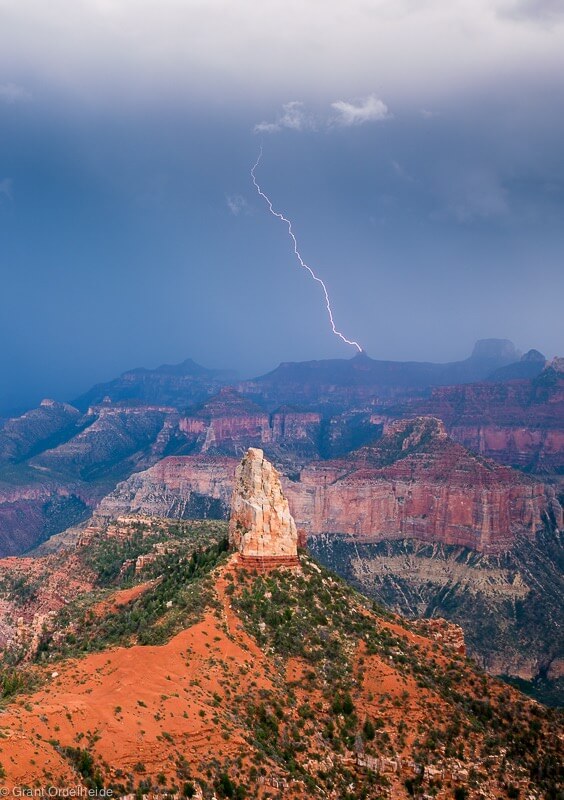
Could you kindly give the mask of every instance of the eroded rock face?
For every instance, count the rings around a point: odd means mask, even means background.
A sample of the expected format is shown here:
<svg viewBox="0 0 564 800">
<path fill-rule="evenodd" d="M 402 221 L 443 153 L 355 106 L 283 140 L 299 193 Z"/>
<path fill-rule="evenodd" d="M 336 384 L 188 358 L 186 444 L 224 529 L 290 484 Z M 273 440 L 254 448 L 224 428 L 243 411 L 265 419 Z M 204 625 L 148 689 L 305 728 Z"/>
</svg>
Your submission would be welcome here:
<svg viewBox="0 0 564 800">
<path fill-rule="evenodd" d="M 427 544 L 411 539 L 364 544 L 345 536 L 318 536 L 309 538 L 309 548 L 316 559 L 351 582 L 364 593 L 396 613 L 415 618 L 432 615 L 433 626 L 439 625 L 443 643 L 456 646 L 457 636 L 441 629 L 436 617 L 444 617 L 463 628 L 468 655 L 490 673 L 532 680 L 544 676 L 551 682 L 564 674 L 564 662 L 555 630 L 561 617 L 561 601 L 564 585 L 560 564 L 564 553 L 564 535 L 553 530 L 538 534 L 533 544 L 527 536 L 517 536 L 511 551 L 496 555 L 471 552 L 461 547 L 438 544 Z M 426 635 L 434 635 L 432 629 L 427 629 Z"/>
<path fill-rule="evenodd" d="M 413 398 L 394 408 L 388 420 L 381 416 L 376 421 L 384 423 L 385 431 L 392 420 L 399 416 L 406 417 L 423 414 L 439 417 L 445 424 L 450 436 L 465 447 L 475 452 L 504 464 L 525 469 L 529 472 L 545 475 L 549 473 L 561 474 L 564 462 L 564 359 L 554 359 L 542 373 L 532 380 L 517 380 L 510 382 L 487 382 L 458 386 L 436 387 L 428 399 Z"/>
<path fill-rule="evenodd" d="M 510 549 L 517 534 L 524 534 L 533 541 L 547 514 L 552 517 L 558 529 L 563 525 L 562 509 L 553 489 L 518 472 L 477 457 L 449 439 L 440 420 L 420 417 L 393 423 L 383 438 L 371 446 L 361 448 L 343 459 L 311 463 L 300 472 L 299 481 L 288 482 L 285 488 L 295 518 L 309 535 L 326 532 L 350 534 L 359 542 L 373 542 L 406 538 L 468 547 L 479 552 L 496 553 Z"/>
<path fill-rule="evenodd" d="M 271 456 L 288 450 L 301 456 L 315 457 L 319 455 L 319 443 L 321 427 L 321 413 L 303 412 L 284 407 L 270 413 L 241 395 L 231 387 L 226 387 L 198 407 L 190 410 L 180 420 L 178 441 L 182 453 L 192 453 L 232 455 L 240 456 L 248 447 L 266 447 Z"/>
<path fill-rule="evenodd" d="M 500 553 L 512 548 L 516 535 L 524 535 L 532 541 L 548 515 L 559 529 L 564 525 L 563 512 L 553 486 L 543 484 L 524 474 L 476 456 L 450 440 L 440 420 L 418 418 L 394 423 L 379 442 L 350 453 L 346 458 L 311 462 L 294 476 L 282 477 L 282 487 L 297 525 L 309 535 L 328 533 L 348 534 L 361 543 L 409 538 L 423 541 L 464 546 L 483 553 Z M 135 474 L 104 499 L 95 513 L 105 519 L 132 513 L 171 517 L 226 517 L 233 489 L 237 460 L 225 457 L 167 457 L 148 470 Z"/>
<path fill-rule="evenodd" d="M 236 469 L 229 527 L 229 538 L 231 547 L 245 560 L 254 560 L 266 562 L 270 565 L 289 564 L 297 564 L 298 532 L 282 489 L 279 473 L 265 457 L 262 449 L 250 448 Z"/>
<path fill-rule="evenodd" d="M 135 474 L 117 486 L 115 490 L 106 496 L 96 509 L 95 517 L 103 522 L 123 515 L 140 514 L 156 517 L 181 518 L 227 519 L 237 461 L 227 457 L 198 455 L 190 457 L 167 457 L 148 469 Z"/>
</svg>

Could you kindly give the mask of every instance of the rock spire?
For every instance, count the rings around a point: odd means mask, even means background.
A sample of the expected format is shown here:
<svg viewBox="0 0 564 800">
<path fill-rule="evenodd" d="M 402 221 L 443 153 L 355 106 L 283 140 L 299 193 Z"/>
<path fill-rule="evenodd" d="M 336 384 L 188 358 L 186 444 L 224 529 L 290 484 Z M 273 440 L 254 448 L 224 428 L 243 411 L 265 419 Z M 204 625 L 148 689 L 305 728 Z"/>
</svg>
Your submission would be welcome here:
<svg viewBox="0 0 564 800">
<path fill-rule="evenodd" d="M 229 538 L 231 548 L 239 554 L 239 561 L 243 564 L 267 569 L 282 566 L 295 566 L 299 564 L 297 556 L 298 533 L 286 499 L 282 491 L 279 473 L 265 457 L 261 449 L 249 448 L 236 470 L 234 487 L 232 496 Z"/>
</svg>

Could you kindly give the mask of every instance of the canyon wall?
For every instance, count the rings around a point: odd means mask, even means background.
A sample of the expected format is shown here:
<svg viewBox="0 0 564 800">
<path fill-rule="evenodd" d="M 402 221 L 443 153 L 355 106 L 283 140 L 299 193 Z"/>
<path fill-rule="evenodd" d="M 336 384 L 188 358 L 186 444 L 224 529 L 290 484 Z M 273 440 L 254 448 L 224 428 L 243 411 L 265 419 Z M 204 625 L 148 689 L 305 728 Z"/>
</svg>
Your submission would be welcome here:
<svg viewBox="0 0 564 800">
<path fill-rule="evenodd" d="M 433 454 L 433 464 L 443 462 L 435 474 L 413 462 L 414 473 L 406 476 L 400 469 L 381 471 L 393 463 L 359 462 L 363 445 L 374 448 L 383 431 L 393 431 L 395 420 L 430 415 L 442 419 L 451 438 L 472 452 L 539 476 L 562 496 L 564 469 L 564 368 L 561 360 L 555 359 L 536 376 L 526 380 L 493 381 L 453 386 L 418 389 L 413 397 L 404 385 L 402 400 L 377 397 L 377 381 L 385 374 L 391 379 L 395 371 L 362 355 L 353 360 L 286 365 L 263 383 L 275 393 L 261 398 L 262 407 L 228 386 L 182 412 L 172 406 L 128 404 L 117 391 L 122 405 L 103 398 L 101 404 L 89 407 L 84 414 L 68 405 L 45 400 L 39 408 L 1 424 L 0 432 L 0 555 L 17 553 L 76 522 L 123 479 L 169 456 L 241 457 L 249 446 L 259 447 L 299 489 L 289 488 L 303 521 L 312 530 L 335 530 L 369 537 L 377 529 L 388 537 L 410 535 L 487 549 L 505 547 L 515 530 L 535 531 L 544 512 L 560 518 L 550 490 L 520 479 L 514 473 L 495 473 L 478 458 L 461 464 L 454 451 Z M 120 392 L 131 382 L 137 387 L 151 381 L 171 387 L 186 380 L 205 383 L 211 377 L 193 364 L 153 371 L 128 373 L 119 380 Z M 225 516 L 228 500 L 194 490 L 189 501 L 181 497 L 176 508 L 181 514 Z M 301 398 L 310 381 L 323 391 L 317 408 L 301 409 L 281 405 L 288 387 L 290 401 Z M 401 373 L 405 376 L 429 375 L 426 365 L 412 365 Z M 306 379 L 297 396 L 292 395 L 293 384 Z M 346 410 L 331 409 L 338 395 Z M 442 375 L 458 375 L 454 367 Z M 329 486 L 331 474 L 339 484 Z"/>
<path fill-rule="evenodd" d="M 313 462 L 300 471 L 298 476 L 282 476 L 283 487 L 297 525 L 311 535 L 329 532 L 347 534 L 360 541 L 412 538 L 466 546 L 481 552 L 501 552 L 509 548 L 518 533 L 533 539 L 549 517 L 558 526 L 563 526 L 562 509 L 552 488 L 516 471 L 476 457 L 451 440 L 438 420 L 419 418 L 398 423 L 375 445 L 360 449 L 339 460 Z M 139 513 L 160 516 L 226 516 L 237 462 L 233 458 L 200 456 L 166 458 L 148 470 L 134 475 L 103 500 L 96 512 L 98 516 L 109 518 L 128 513 Z"/>
<path fill-rule="evenodd" d="M 319 456 L 319 442 L 321 430 L 321 414 L 313 412 L 301 412 L 291 408 L 280 408 L 269 414 L 264 409 L 248 400 L 230 387 L 226 387 L 215 396 L 198 407 L 185 413 L 179 421 L 179 430 L 186 444 L 180 444 L 181 452 L 221 453 L 228 455 L 241 455 L 250 446 L 260 446 L 272 452 L 282 452 L 286 450 L 312 457 Z"/>
<path fill-rule="evenodd" d="M 198 455 L 169 457 L 163 459 L 149 469 L 135 474 L 118 485 L 115 490 L 105 497 L 96 509 L 95 515 L 97 519 L 109 520 L 132 513 L 158 517 L 195 518 L 227 518 L 229 510 L 237 459 L 227 457 Z"/>
<path fill-rule="evenodd" d="M 438 387 L 433 389 L 429 398 L 413 398 L 396 405 L 390 404 L 377 421 L 390 423 L 397 418 L 424 414 L 436 416 L 443 420 L 452 438 L 474 451 L 502 463 L 540 474 L 564 474 L 564 360 L 555 358 L 540 375 L 530 380 L 517 380 L 503 383 L 489 382 L 457 386 Z"/>
</svg>

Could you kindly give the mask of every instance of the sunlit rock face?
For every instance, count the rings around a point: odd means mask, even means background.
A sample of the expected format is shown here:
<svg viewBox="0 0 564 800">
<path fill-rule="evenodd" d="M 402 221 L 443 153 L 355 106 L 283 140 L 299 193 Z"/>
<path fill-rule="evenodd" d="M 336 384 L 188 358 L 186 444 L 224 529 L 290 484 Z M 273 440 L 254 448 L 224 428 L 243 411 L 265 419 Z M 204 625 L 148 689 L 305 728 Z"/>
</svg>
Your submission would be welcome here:
<svg viewBox="0 0 564 800">
<path fill-rule="evenodd" d="M 298 532 L 282 489 L 279 473 L 265 457 L 262 450 L 255 448 L 249 448 L 236 470 L 229 527 L 229 538 L 232 549 L 238 553 L 241 561 L 269 567 L 284 565 L 297 565 Z"/>
</svg>

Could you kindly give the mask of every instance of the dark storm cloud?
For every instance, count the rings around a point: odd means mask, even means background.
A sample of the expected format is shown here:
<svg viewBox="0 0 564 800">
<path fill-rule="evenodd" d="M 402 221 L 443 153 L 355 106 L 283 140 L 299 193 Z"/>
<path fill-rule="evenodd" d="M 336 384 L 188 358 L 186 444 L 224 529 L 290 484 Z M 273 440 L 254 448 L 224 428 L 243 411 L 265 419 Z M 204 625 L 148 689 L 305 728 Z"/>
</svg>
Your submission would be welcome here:
<svg viewBox="0 0 564 800">
<path fill-rule="evenodd" d="M 264 371 L 282 360 L 354 355 L 329 331 L 322 297 L 295 263 L 284 228 L 267 214 L 249 179 L 260 140 L 265 147 L 260 179 L 278 207 L 292 217 L 302 251 L 330 287 L 338 327 L 361 342 L 372 356 L 444 360 L 467 355 L 476 337 L 512 337 L 522 350 L 534 346 L 550 355 L 562 350 L 564 167 L 561 156 L 564 112 L 559 76 L 564 68 L 563 21 L 549 2 L 406 0 L 328 2 L 208 0 L 202 3 L 142 0 L 54 0 L 0 0 L 0 263 L 3 304 L 0 320 L 0 409 L 51 394 L 66 399 L 128 367 L 178 361 L 189 356 L 211 366 L 237 366 L 245 375 Z"/>
</svg>

